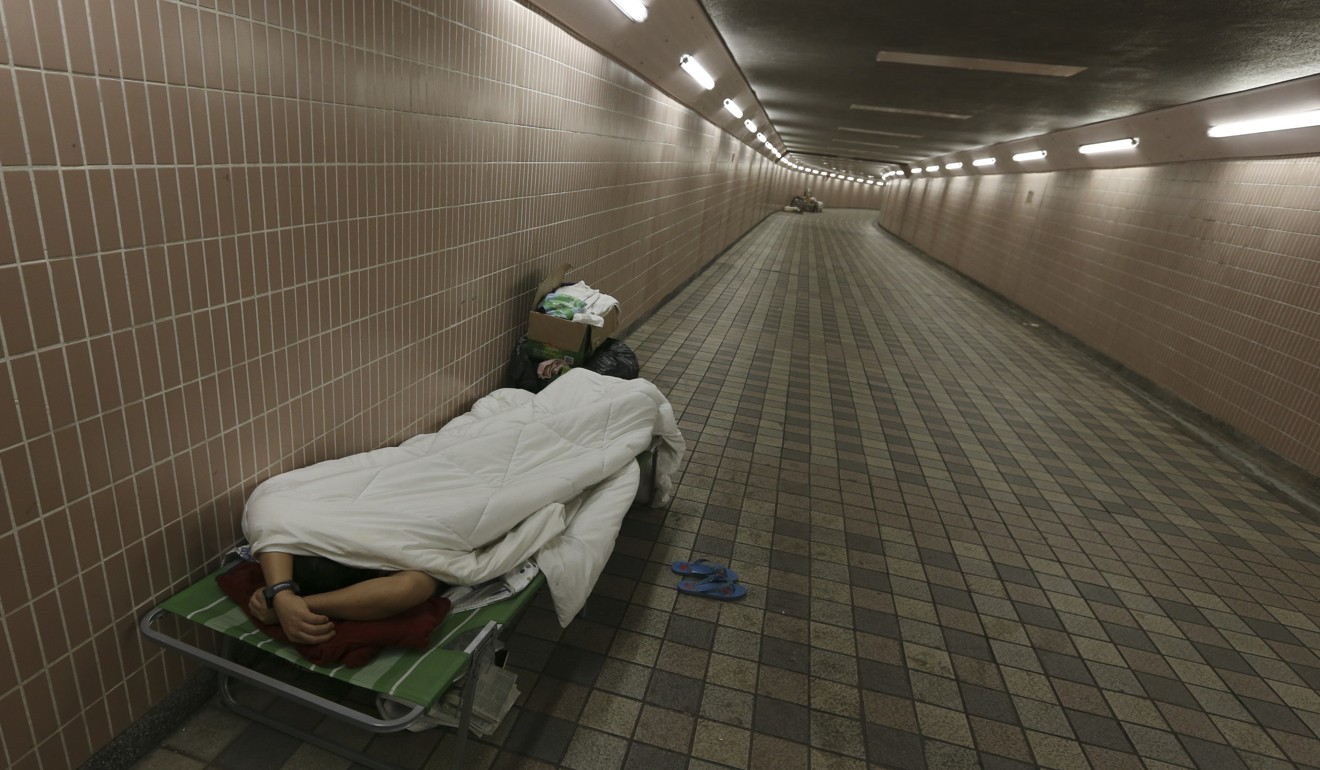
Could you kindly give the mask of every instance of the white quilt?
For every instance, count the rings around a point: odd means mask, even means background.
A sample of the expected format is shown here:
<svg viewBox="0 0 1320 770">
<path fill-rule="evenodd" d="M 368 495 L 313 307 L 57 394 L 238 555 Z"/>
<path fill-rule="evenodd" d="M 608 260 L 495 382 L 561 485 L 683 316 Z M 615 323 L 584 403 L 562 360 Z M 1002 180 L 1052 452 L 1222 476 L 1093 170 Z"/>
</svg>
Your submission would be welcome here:
<svg viewBox="0 0 1320 770">
<path fill-rule="evenodd" d="M 612 550 L 623 517 L 634 499 L 640 475 L 634 458 L 660 437 L 656 477 L 657 503 L 667 502 L 684 447 L 670 404 L 655 386 L 646 380 L 622 380 L 575 368 L 538 394 L 503 388 L 479 400 L 470 412 L 451 421 L 436 433 L 416 436 L 399 445 L 321 463 L 275 476 L 259 485 L 247 502 L 243 525 L 254 552 L 269 550 L 326 557 L 345 564 L 372 569 L 423 571 L 448 584 L 471 585 L 502 575 L 529 557 L 535 559 L 546 576 L 561 625 L 567 625 L 584 604 Z"/>
</svg>

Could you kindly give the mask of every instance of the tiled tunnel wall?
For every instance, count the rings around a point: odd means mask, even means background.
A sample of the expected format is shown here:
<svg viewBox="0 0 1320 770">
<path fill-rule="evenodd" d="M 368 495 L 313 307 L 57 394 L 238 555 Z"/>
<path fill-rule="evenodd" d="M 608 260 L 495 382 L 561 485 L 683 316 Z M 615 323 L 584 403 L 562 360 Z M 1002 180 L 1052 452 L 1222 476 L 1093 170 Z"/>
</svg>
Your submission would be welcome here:
<svg viewBox="0 0 1320 770">
<path fill-rule="evenodd" d="M 509 1 L 429 3 L 226 0 L 196 4 L 161 0 L 0 0 L 0 329 L 4 334 L 0 373 L 0 598 L 6 656 L 0 656 L 0 732 L 5 767 L 75 767 L 185 679 L 184 662 L 143 644 L 134 625 L 147 606 L 205 573 L 237 535 L 243 499 L 257 482 L 281 470 L 382 445 L 437 426 L 498 384 L 536 283 L 550 265 L 571 262 L 577 276 L 620 297 L 627 321 L 644 313 L 757 222 L 783 205 L 799 183 L 786 171 L 521 5 Z M 817 185 L 835 203 L 872 206 L 879 191 Z"/>
<path fill-rule="evenodd" d="M 1314 475 L 1320 468 L 1320 157 L 1195 162 L 1140 168 L 924 179 L 885 186 L 880 223 L 918 248 L 1004 296 Z"/>
</svg>

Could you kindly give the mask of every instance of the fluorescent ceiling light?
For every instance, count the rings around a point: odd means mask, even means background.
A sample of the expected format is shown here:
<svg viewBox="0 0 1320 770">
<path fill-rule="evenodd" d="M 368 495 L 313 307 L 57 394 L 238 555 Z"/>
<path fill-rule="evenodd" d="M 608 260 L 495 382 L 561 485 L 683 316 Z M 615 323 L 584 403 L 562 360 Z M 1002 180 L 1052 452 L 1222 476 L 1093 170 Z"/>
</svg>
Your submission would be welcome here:
<svg viewBox="0 0 1320 770">
<path fill-rule="evenodd" d="M 848 180 L 846 181 L 852 182 L 857 181 L 855 177 L 850 177 L 852 176 L 845 178 Z"/>
<path fill-rule="evenodd" d="M 727 98 L 723 100 L 723 105 L 726 110 L 736 118 L 740 119 L 743 118 L 743 112 L 739 106 L 730 99 Z"/>
<path fill-rule="evenodd" d="M 710 74 L 695 58 L 688 54 L 684 54 L 680 60 L 680 66 L 700 85 L 706 90 L 710 90 L 714 88 L 715 84 L 715 80 Z"/>
<path fill-rule="evenodd" d="M 889 136 L 901 138 L 910 138 L 917 139 L 922 138 L 922 135 L 915 135 L 903 133 L 845 127 L 838 127 L 838 130 L 859 133 L 877 135 Z"/>
<path fill-rule="evenodd" d="M 1206 134 L 1211 137 L 1226 137 L 1283 130 L 1316 126 L 1320 124 L 1320 109 L 1301 112 L 1289 113 L 1245 121 L 1228 123 L 1210 127 Z"/>
<path fill-rule="evenodd" d="M 639 0 L 612 0 L 615 6 L 633 21 L 639 23 L 645 21 L 648 14 L 646 6 Z"/>
<path fill-rule="evenodd" d="M 971 118 L 971 115 L 927 111 L 912 109 L 886 107 L 867 105 L 852 104 L 849 109 L 895 114 L 903 114 L 963 120 Z"/>
<path fill-rule="evenodd" d="M 755 133 L 757 129 L 756 124 L 752 120 L 748 119 L 744 121 L 744 126 L 751 132 Z"/>
<path fill-rule="evenodd" d="M 992 157 L 987 158 L 981 158 L 973 161 L 973 166 L 979 167 L 990 166 L 994 165 L 996 163 L 996 159 Z"/>
<path fill-rule="evenodd" d="M 1139 138 L 1126 138 L 1118 140 L 1082 145 L 1078 147 L 1078 151 L 1083 154 L 1091 154 L 1109 152 L 1135 148 L 1139 143 Z"/>
<path fill-rule="evenodd" d="M 953 162 L 945 165 L 946 170 L 957 170 L 963 168 L 963 162 Z"/>
<path fill-rule="evenodd" d="M 1059 77 L 1070 77 L 1087 69 L 1082 67 L 966 57 L 933 55 L 880 51 L 876 56 L 876 62 L 953 68 L 969 70 L 991 71 L 1017 74 L 1040 75 Z"/>
<path fill-rule="evenodd" d="M 1042 150 L 1019 153 L 1012 156 L 1012 160 L 1019 162 L 1033 160 L 1042 159 L 1047 156 L 1047 152 Z"/>
<path fill-rule="evenodd" d="M 924 170 L 932 173 L 940 170 L 940 165 L 930 165 L 926 166 Z"/>
<path fill-rule="evenodd" d="M 830 173 L 829 176 L 831 178 L 837 178 L 838 175 L 835 173 Z"/>
<path fill-rule="evenodd" d="M 758 133 L 754 136 L 757 140 L 763 143 L 766 142 L 766 136 L 762 133 Z"/>
<path fill-rule="evenodd" d="M 922 169 L 919 167 L 915 167 L 911 169 L 910 168 L 910 173 L 913 174 L 917 174 L 922 173 Z"/>
</svg>

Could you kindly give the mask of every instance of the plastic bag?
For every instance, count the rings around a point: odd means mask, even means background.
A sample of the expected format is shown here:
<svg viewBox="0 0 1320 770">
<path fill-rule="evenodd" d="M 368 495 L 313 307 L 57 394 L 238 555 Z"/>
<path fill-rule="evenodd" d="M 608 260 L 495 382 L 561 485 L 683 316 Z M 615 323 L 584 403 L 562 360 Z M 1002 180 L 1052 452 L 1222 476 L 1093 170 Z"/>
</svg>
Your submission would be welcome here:
<svg viewBox="0 0 1320 770">
<path fill-rule="evenodd" d="M 593 354 L 582 366 L 597 373 L 622 379 L 636 379 L 640 372 L 640 363 L 633 350 L 622 342 L 610 338 L 596 350 Z"/>
<path fill-rule="evenodd" d="M 526 352 L 527 342 L 527 337 L 524 333 L 519 339 L 514 348 L 507 371 L 507 377 L 508 385 L 535 393 L 540 391 L 547 383 L 540 380 L 537 375 L 537 362 L 530 359 Z"/>
<path fill-rule="evenodd" d="M 626 379 L 636 379 L 640 372 L 640 363 L 632 349 L 620 341 L 611 339 L 600 346 L 582 367 L 601 374 Z M 513 351 L 507 372 L 508 385 L 535 393 L 547 386 L 554 379 L 543 379 L 538 376 L 538 366 L 541 362 L 530 358 L 527 353 L 527 338 L 524 333 L 519 339 Z M 566 366 L 561 371 L 568 371 Z"/>
<path fill-rule="evenodd" d="M 568 295 L 552 293 L 546 296 L 540 305 L 539 309 L 552 316 L 567 320 L 571 320 L 576 314 L 586 308 L 586 303 L 579 299 Z"/>
</svg>

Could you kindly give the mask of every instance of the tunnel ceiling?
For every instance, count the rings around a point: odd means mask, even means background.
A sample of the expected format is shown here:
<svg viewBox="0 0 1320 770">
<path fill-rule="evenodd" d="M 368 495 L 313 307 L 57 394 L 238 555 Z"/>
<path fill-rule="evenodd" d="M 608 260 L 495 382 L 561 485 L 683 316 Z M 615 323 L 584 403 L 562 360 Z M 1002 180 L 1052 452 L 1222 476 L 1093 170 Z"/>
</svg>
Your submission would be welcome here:
<svg viewBox="0 0 1320 770">
<path fill-rule="evenodd" d="M 1320 73 L 1320 3 L 1316 0 L 1086 0 L 1017 0 L 1013 3 L 953 2 L 877 2 L 833 0 L 700 0 L 790 152 L 802 161 L 872 174 L 885 162 L 907 162 L 1135 114 Z M 1015 70 L 1048 64 L 1077 72 L 1068 76 L 929 65 L 925 57 L 964 57 Z M 882 51 L 892 61 L 876 61 Z"/>
</svg>

